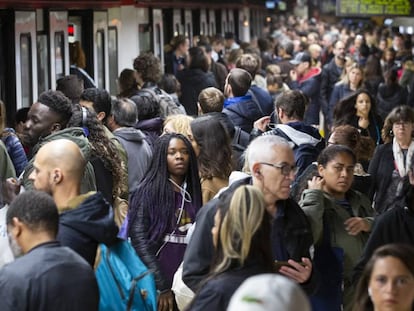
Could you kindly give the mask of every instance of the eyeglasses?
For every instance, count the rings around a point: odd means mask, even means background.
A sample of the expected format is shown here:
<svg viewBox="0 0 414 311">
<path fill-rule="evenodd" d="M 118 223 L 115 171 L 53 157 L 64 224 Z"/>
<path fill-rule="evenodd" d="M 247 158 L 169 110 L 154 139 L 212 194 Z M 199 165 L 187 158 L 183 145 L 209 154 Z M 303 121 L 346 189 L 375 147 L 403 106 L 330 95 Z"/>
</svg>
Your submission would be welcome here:
<svg viewBox="0 0 414 311">
<path fill-rule="evenodd" d="M 412 122 L 406 121 L 397 121 L 399 122 L 394 122 L 393 125 L 397 127 L 406 127 L 412 124 Z"/>
<path fill-rule="evenodd" d="M 292 166 L 286 163 L 280 164 L 275 164 L 264 162 L 260 162 L 260 164 L 271 166 L 273 167 L 281 170 L 282 175 L 286 176 L 290 176 L 290 174 L 292 174 L 296 175 L 298 168 L 294 165 L 292 165 Z"/>
</svg>

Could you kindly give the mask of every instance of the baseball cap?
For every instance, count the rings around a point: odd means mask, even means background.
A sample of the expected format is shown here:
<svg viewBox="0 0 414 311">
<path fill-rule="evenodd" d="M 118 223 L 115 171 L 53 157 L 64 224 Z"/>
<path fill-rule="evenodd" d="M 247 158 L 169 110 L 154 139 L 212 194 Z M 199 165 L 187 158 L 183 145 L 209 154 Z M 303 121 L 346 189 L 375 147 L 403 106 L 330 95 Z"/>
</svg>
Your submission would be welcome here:
<svg viewBox="0 0 414 311">
<path fill-rule="evenodd" d="M 262 274 L 251 277 L 244 281 L 240 287 L 236 291 L 232 297 L 228 307 L 227 311 L 268 311 L 272 310 L 295 311 L 310 311 L 311 309 L 308 299 L 300 287 L 292 281 L 283 276 L 275 274 Z"/>
<path fill-rule="evenodd" d="M 290 63 L 294 65 L 297 65 L 303 62 L 311 62 L 311 58 L 309 54 L 306 52 L 300 52 L 295 55 L 294 59 L 290 60 Z"/>
</svg>

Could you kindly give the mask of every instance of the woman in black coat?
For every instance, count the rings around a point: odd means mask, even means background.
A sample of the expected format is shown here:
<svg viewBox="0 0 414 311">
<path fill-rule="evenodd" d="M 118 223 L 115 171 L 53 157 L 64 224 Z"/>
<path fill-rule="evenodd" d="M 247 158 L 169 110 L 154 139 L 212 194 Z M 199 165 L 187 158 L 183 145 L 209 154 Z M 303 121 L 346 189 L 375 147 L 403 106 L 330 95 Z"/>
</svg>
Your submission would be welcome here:
<svg viewBox="0 0 414 311">
<path fill-rule="evenodd" d="M 217 87 L 214 75 L 208 71 L 209 66 L 207 57 L 204 52 L 200 47 L 193 47 L 189 49 L 189 65 L 187 69 L 177 72 L 177 78 L 181 85 L 181 94 L 180 101 L 185 108 L 188 115 L 197 115 L 198 113 L 197 103 L 199 94 L 202 90 L 208 87 Z"/>
<path fill-rule="evenodd" d="M 372 184 L 370 194 L 374 201 L 374 207 L 377 213 L 381 214 L 395 206 L 395 199 L 404 178 L 407 174 L 414 154 L 414 142 L 413 138 L 414 120 L 414 111 L 411 107 L 405 106 L 399 106 L 392 110 L 386 119 L 382 130 L 382 134 L 385 144 L 378 146 L 372 159 L 369 166 L 368 172 L 371 176 Z"/>
</svg>

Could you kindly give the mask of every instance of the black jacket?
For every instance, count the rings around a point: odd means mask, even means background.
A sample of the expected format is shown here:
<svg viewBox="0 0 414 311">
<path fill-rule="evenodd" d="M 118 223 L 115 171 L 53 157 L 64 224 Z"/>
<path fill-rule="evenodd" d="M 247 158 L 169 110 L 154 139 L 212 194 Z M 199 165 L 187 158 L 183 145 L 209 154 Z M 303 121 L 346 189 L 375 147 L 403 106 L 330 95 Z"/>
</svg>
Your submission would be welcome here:
<svg viewBox="0 0 414 311">
<path fill-rule="evenodd" d="M 398 106 L 407 104 L 408 97 L 408 93 L 406 88 L 404 88 L 397 84 L 394 86 L 387 86 L 384 82 L 378 86 L 377 101 L 377 111 L 381 118 L 385 120 L 385 119 L 392 109 Z"/>
<path fill-rule="evenodd" d="M 375 250 L 379 247 L 391 243 L 401 243 L 414 245 L 414 212 L 407 207 L 397 206 L 392 209 L 379 216 L 375 221 L 374 225 L 367 242 L 360 260 L 354 270 L 353 282 L 356 283 L 361 275 L 366 264 Z"/>
<path fill-rule="evenodd" d="M 197 294 L 188 309 L 188 311 L 208 311 L 212 310 L 217 311 L 225 311 L 227 308 L 233 294 L 242 283 L 246 279 L 257 274 L 268 273 L 265 269 L 257 264 L 246 265 L 244 268 L 233 269 L 216 276 L 206 282 Z"/>
<path fill-rule="evenodd" d="M 205 72 L 200 69 L 185 69 L 177 73 L 177 78 L 181 85 L 181 94 L 180 101 L 183 105 L 188 115 L 193 115 L 193 116 L 198 114 L 198 109 L 197 104 L 199 95 L 202 90 L 208 87 L 217 87 L 216 82 L 215 76 L 210 72 Z"/>
<path fill-rule="evenodd" d="M 0 298 L 2 311 L 47 311 L 51 310 L 70 311 L 74 310 L 81 311 L 91 311 L 98 310 L 99 300 L 99 292 L 94 273 L 90 265 L 77 254 L 69 248 L 60 246 L 58 242 L 53 241 L 41 244 L 30 250 L 28 253 L 5 266 L 0 271 Z"/>
<path fill-rule="evenodd" d="M 392 147 L 393 143 L 389 143 L 377 146 L 376 150 L 373 157 L 370 162 L 368 172 L 371 176 L 371 186 L 369 198 L 373 200 L 375 209 L 377 214 L 380 214 L 386 211 L 389 207 L 384 205 L 385 199 L 387 195 L 387 190 L 390 184 L 392 179 L 392 175 L 394 168 L 394 159 Z"/>
<path fill-rule="evenodd" d="M 337 66 L 334 59 L 333 59 L 328 63 L 323 66 L 321 77 L 321 89 L 320 93 L 321 99 L 321 105 L 323 112 L 326 117 L 328 114 L 328 106 L 331 96 L 333 90 L 336 83 L 338 82 L 343 69 Z"/>
<path fill-rule="evenodd" d="M 183 266 L 183 282 L 194 291 L 197 291 L 201 281 L 205 278 L 209 271 L 214 252 L 214 248 L 211 233 L 211 229 L 214 224 L 214 218 L 217 208 L 218 198 L 210 201 L 201 208 L 196 218 L 196 225 L 185 254 Z M 278 205 L 285 205 L 285 214 L 284 239 L 286 250 L 292 260 L 301 261 L 302 257 L 310 258 L 309 250 L 313 243 L 311 228 L 306 216 L 298 204 L 291 199 L 282 201 L 278 201 Z M 302 284 L 302 288 L 310 294 L 316 290 L 317 286 L 317 281 L 316 274 L 312 273 L 310 280 L 306 283 Z M 239 186 L 252 183 L 250 177 L 232 184 L 228 191 L 233 191 Z M 271 227 L 276 225 L 274 220 Z"/>
<path fill-rule="evenodd" d="M 99 243 L 103 243 L 110 245 L 116 241 L 118 228 L 114 221 L 114 217 L 112 208 L 108 202 L 104 199 L 102 194 L 99 192 L 93 194 L 89 193 L 85 195 L 77 197 L 70 202 L 68 209 L 60 214 L 59 221 L 59 229 L 57 239 L 64 246 L 70 247 L 80 255 L 92 266 L 94 265 L 97 247 Z"/>
</svg>

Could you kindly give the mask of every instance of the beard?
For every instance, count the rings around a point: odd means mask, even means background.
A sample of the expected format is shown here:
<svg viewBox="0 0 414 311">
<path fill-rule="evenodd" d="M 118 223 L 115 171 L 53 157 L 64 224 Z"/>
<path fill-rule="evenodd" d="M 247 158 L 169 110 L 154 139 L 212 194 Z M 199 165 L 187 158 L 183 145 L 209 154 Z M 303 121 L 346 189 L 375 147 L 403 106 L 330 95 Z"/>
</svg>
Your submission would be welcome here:
<svg viewBox="0 0 414 311">
<path fill-rule="evenodd" d="M 14 257 L 17 258 L 23 255 L 23 253 L 22 249 L 17 242 L 10 233 L 8 233 L 9 245 Z"/>
</svg>

